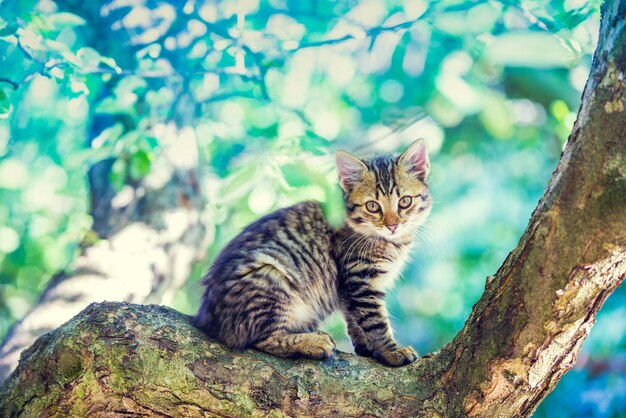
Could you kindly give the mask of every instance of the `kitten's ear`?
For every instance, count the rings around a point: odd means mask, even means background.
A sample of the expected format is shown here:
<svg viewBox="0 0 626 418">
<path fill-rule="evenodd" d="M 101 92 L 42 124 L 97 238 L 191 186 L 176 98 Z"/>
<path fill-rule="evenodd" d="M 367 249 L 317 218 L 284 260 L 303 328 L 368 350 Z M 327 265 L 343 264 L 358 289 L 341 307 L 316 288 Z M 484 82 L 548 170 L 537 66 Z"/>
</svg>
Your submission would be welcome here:
<svg viewBox="0 0 626 418">
<path fill-rule="evenodd" d="M 416 174 L 419 180 L 423 181 L 428 177 L 430 166 L 427 149 L 423 139 L 418 139 L 410 145 L 408 149 L 399 157 L 399 164 L 405 167 L 408 172 Z"/>
<path fill-rule="evenodd" d="M 343 190 L 347 192 L 352 184 L 356 181 L 360 180 L 363 174 L 368 170 L 366 165 L 360 160 L 347 152 L 341 151 L 337 151 L 336 156 L 336 161 L 340 184 Z"/>
</svg>

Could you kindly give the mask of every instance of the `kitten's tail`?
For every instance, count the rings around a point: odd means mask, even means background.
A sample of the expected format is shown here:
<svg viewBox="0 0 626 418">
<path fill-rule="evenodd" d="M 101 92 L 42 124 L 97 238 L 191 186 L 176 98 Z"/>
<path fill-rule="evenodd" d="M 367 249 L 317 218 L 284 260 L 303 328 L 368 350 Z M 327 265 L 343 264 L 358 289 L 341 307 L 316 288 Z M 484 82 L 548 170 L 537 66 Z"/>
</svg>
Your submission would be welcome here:
<svg viewBox="0 0 626 418">
<path fill-rule="evenodd" d="M 209 300 L 206 293 L 210 291 L 208 288 L 202 299 L 198 312 L 192 321 L 194 326 L 201 329 L 207 333 L 211 337 L 215 337 L 216 330 L 215 323 L 215 318 L 212 311 Z"/>
</svg>

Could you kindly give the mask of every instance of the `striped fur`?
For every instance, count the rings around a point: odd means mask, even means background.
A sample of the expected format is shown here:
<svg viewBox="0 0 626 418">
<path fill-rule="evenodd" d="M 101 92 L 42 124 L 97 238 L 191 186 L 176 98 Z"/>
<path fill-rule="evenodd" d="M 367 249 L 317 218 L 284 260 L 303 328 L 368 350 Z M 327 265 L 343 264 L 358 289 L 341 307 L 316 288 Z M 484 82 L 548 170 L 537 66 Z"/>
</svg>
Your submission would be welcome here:
<svg viewBox="0 0 626 418">
<path fill-rule="evenodd" d="M 277 211 L 258 220 L 247 227 L 224 248 L 204 278 L 205 290 L 195 324 L 232 348 L 255 347 L 260 350 L 282 357 L 302 356 L 312 358 L 325 358 L 332 355 L 335 343 L 328 334 L 315 331 L 320 322 L 337 308 L 343 312 L 357 354 L 371 356 L 388 365 L 399 366 L 415 360 L 418 356 L 411 347 L 399 348 L 393 337 L 384 301 L 385 293 L 396 279 L 407 257 L 414 231 L 424 221 L 430 210 L 431 201 L 425 181 L 428 174 L 428 160 L 423 142 L 416 142 L 400 157 L 380 157 L 362 161 L 346 153 L 338 153 L 337 158 L 340 182 L 345 194 L 347 215 L 345 225 L 335 230 L 329 226 L 318 203 L 306 202 Z"/>
</svg>

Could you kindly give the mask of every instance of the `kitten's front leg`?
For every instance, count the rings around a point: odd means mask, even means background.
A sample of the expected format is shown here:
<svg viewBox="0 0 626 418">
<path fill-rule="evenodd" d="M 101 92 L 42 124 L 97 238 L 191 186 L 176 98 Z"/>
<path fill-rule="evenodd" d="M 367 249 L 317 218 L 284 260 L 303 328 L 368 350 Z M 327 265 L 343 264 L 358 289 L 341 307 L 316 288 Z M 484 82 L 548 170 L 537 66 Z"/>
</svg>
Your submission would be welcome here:
<svg viewBox="0 0 626 418">
<path fill-rule="evenodd" d="M 403 366 L 416 360 L 419 356 L 411 346 L 399 347 L 393 336 L 384 299 L 384 293 L 371 289 L 364 289 L 350 295 L 344 312 L 348 325 L 349 332 L 355 348 L 363 349 L 363 340 L 367 346 L 363 354 L 369 354 L 382 363 L 391 366 Z"/>
<path fill-rule="evenodd" d="M 367 339 L 365 334 L 361 328 L 356 321 L 355 315 L 353 315 L 346 310 L 345 306 L 343 310 L 344 317 L 346 321 L 347 327 L 347 331 L 349 335 L 353 345 L 355 353 L 360 356 L 371 357 L 373 356 L 373 352 L 369 348 Z"/>
</svg>

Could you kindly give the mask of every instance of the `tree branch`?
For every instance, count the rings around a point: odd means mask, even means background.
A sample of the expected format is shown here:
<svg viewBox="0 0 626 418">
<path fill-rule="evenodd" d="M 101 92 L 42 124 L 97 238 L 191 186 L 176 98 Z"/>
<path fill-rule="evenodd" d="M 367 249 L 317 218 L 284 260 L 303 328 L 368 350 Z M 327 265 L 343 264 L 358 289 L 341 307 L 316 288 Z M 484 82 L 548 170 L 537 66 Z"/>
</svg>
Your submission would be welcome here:
<svg viewBox="0 0 626 418">
<path fill-rule="evenodd" d="M 475 1 L 465 2 L 448 6 L 438 9 L 435 7 L 428 7 L 421 15 L 414 19 L 412 19 L 388 26 L 377 26 L 369 28 L 361 28 L 362 32 L 360 35 L 348 34 L 335 38 L 304 43 L 300 45 L 295 49 L 290 52 L 294 52 L 301 49 L 310 48 L 315 48 L 330 45 L 334 45 L 353 40 L 361 40 L 369 38 L 374 38 L 383 33 L 410 29 L 418 23 L 433 15 L 454 12 L 465 11 L 477 5 L 483 3 L 479 0 L 473 0 Z"/>
<path fill-rule="evenodd" d="M 4 77 L 0 77 L 0 82 L 3 82 L 9 84 L 15 90 L 17 90 L 19 88 L 20 84 L 17 82 L 9 78 Z"/>
<path fill-rule="evenodd" d="M 52 415 L 84 415 L 87 410 L 92 414 L 114 410 L 121 414 L 148 414 L 154 416 L 222 416 L 229 417 L 260 416 L 387 416 L 392 406 L 396 416 L 414 416 L 409 411 L 432 408 L 439 401 L 433 379 L 436 363 L 429 359 L 422 359 L 419 364 L 399 369 L 393 369 L 382 366 L 369 359 L 343 353 L 323 363 L 309 360 L 285 360 L 252 350 L 233 352 L 207 339 L 203 332 L 193 327 L 187 317 L 171 309 L 154 305 L 144 306 L 121 303 L 92 304 L 66 325 L 40 339 L 24 356 L 29 359 L 0 390 L 0 409 L 9 415 L 36 416 L 43 404 Z"/>
</svg>

